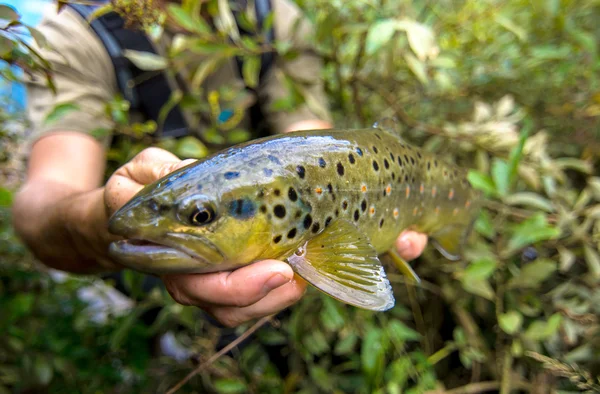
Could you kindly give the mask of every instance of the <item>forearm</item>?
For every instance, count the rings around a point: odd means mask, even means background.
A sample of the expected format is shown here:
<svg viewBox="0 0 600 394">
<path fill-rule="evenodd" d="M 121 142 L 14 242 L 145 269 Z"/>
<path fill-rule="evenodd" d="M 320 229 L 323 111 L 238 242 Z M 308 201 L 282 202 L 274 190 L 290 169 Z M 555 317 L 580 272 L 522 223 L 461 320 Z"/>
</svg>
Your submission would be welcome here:
<svg viewBox="0 0 600 394">
<path fill-rule="evenodd" d="M 107 257 L 107 246 L 113 238 L 107 231 L 107 215 L 104 205 L 104 189 L 100 188 L 84 192 L 78 191 L 66 185 L 52 182 L 37 182 L 26 184 L 16 197 L 13 209 L 13 218 L 16 231 L 38 259 L 48 266 L 53 268 L 76 273 L 93 273 L 118 269 Z"/>
</svg>

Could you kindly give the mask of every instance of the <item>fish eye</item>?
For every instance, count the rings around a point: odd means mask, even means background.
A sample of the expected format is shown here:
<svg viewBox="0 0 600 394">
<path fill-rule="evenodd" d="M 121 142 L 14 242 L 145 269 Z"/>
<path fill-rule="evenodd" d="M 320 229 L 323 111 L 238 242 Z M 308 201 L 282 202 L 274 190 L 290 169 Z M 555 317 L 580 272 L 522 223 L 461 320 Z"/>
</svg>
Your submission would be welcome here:
<svg viewBox="0 0 600 394">
<path fill-rule="evenodd" d="M 197 226 L 201 226 L 206 225 L 212 222 L 216 219 L 216 214 L 214 209 L 215 208 L 208 204 L 204 204 L 206 205 L 199 206 L 194 209 L 190 215 L 189 218 L 190 223 Z"/>
</svg>

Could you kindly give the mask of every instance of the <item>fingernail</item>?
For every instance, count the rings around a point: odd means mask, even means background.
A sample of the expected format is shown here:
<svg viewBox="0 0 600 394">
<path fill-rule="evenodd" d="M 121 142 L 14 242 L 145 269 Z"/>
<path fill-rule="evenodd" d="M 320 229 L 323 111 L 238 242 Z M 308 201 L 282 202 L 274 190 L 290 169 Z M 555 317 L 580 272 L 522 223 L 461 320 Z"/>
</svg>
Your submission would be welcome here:
<svg viewBox="0 0 600 394">
<path fill-rule="evenodd" d="M 402 253 L 410 250 L 412 246 L 410 241 L 406 238 L 405 237 L 401 237 L 397 242 L 396 244 L 398 253 Z"/>
<path fill-rule="evenodd" d="M 265 283 L 263 288 L 265 291 L 265 293 L 267 293 L 289 282 L 290 282 L 290 280 L 281 274 L 277 273 L 268 279 Z"/>
</svg>

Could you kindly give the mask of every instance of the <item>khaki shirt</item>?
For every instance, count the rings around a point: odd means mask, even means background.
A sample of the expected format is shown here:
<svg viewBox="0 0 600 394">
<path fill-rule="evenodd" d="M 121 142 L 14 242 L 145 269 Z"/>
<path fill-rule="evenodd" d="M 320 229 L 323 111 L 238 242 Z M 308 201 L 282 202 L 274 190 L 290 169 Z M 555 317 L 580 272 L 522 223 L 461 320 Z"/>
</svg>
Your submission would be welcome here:
<svg viewBox="0 0 600 394">
<path fill-rule="evenodd" d="M 45 36 L 49 44 L 47 48 L 37 48 L 51 64 L 57 93 L 55 94 L 46 87 L 45 79 L 40 76 L 30 77 L 26 83 L 28 90 L 28 115 L 33 127 L 29 140 L 30 144 L 48 133 L 59 131 L 72 131 L 90 133 L 99 128 L 113 130 L 114 124 L 104 114 L 106 103 L 111 100 L 118 91 L 114 70 L 111 60 L 102 43 L 89 26 L 74 10 L 67 7 L 58 14 L 45 17 L 38 28 Z M 257 91 L 262 110 L 273 131 L 280 133 L 294 123 L 302 120 L 315 119 L 330 120 L 320 74 L 322 65 L 320 59 L 310 52 L 306 38 L 312 28 L 297 7 L 286 0 L 272 0 L 274 16 L 275 39 L 294 41 L 294 47 L 301 49 L 300 55 L 290 61 L 278 56 Z M 289 93 L 283 82 L 282 71 L 303 83 L 304 93 L 309 99 L 292 112 L 275 111 L 270 108 L 276 100 L 287 97 Z M 225 84 L 243 86 L 234 57 L 214 71 L 202 84 L 201 90 L 205 95 Z M 64 102 L 75 102 L 80 109 L 68 113 L 50 125 L 43 122 L 55 105 Z M 238 126 L 248 128 L 249 120 L 247 113 Z M 299 28 L 293 36 L 292 30 L 297 19 L 301 19 Z M 110 143 L 112 136 L 108 135 L 101 140 L 107 147 Z M 173 39 L 173 34 L 166 34 L 162 44 Z M 194 114 L 185 111 L 186 120 L 194 119 Z M 197 116 L 194 122 L 202 128 L 202 120 Z M 140 120 L 136 114 L 132 114 L 132 119 Z M 166 49 L 158 47 L 160 53 Z"/>
</svg>

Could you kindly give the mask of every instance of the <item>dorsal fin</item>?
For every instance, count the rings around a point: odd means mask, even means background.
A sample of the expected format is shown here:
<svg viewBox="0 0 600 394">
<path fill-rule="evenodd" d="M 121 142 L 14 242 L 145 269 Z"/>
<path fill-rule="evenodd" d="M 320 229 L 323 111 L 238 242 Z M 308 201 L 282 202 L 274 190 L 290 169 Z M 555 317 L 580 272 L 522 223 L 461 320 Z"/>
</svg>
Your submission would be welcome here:
<svg viewBox="0 0 600 394">
<path fill-rule="evenodd" d="M 402 128 L 400 124 L 396 118 L 390 117 L 384 117 L 378 121 L 373 124 L 373 128 L 379 129 L 389 133 L 397 137 L 400 137 L 402 133 Z"/>
</svg>

